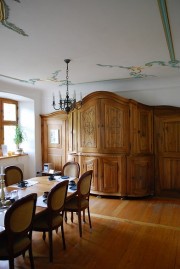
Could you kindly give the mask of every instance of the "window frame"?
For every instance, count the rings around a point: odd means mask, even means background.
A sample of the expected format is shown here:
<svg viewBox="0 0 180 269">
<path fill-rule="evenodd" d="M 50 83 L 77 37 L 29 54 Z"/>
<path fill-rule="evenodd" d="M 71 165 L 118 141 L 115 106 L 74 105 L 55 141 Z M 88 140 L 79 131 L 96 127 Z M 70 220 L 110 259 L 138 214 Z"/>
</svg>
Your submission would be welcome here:
<svg viewBox="0 0 180 269">
<path fill-rule="evenodd" d="M 10 125 L 14 125 L 14 126 L 18 125 L 18 101 L 17 101 L 10 99 L 4 98 L 0 98 L 0 145 L 3 144 L 4 144 L 4 126 Z M 3 106 L 4 108 L 4 103 L 9 104 L 15 104 L 16 106 L 16 120 L 14 121 L 4 120 L 4 111 Z"/>
</svg>

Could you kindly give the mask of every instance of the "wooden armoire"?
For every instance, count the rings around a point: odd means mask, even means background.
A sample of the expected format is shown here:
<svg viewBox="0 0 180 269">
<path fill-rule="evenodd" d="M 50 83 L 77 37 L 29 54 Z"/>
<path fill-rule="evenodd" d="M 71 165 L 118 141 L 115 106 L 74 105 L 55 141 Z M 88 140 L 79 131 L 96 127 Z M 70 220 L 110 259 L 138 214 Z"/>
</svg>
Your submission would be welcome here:
<svg viewBox="0 0 180 269">
<path fill-rule="evenodd" d="M 159 195 L 177 196 L 180 189 L 180 181 L 177 174 L 173 187 L 177 188 L 176 191 L 167 191 L 166 180 L 168 187 L 172 178 L 179 169 L 178 161 L 180 150 L 180 109 L 170 109 L 148 106 L 140 103 L 133 100 L 127 99 L 113 93 L 104 91 L 98 91 L 90 94 L 83 99 L 83 104 L 81 109 L 72 111 L 68 115 L 63 112 L 55 112 L 48 115 L 41 115 L 42 123 L 42 162 L 53 162 L 55 170 L 61 170 L 64 163 L 69 160 L 74 160 L 80 162 L 81 174 L 90 169 L 94 170 L 91 193 L 101 195 L 127 197 L 142 197 L 156 194 Z M 172 157 L 174 161 L 172 165 L 173 169 L 173 175 L 170 175 L 171 172 L 167 163 L 172 161 Z M 168 131 L 161 142 L 161 134 L 168 125 Z M 170 134 L 174 140 L 173 145 L 166 147 L 170 140 Z M 51 136 L 55 133 L 58 137 L 54 143 Z M 174 119 L 170 120 L 171 124 L 166 121 L 169 116 Z M 163 116 L 166 110 L 166 117 Z"/>
</svg>

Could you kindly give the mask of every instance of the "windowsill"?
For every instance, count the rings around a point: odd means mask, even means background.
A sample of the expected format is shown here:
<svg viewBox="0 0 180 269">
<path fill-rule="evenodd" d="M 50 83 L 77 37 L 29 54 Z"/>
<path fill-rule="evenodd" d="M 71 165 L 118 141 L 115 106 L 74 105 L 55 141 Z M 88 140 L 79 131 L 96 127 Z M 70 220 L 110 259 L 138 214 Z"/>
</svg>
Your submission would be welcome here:
<svg viewBox="0 0 180 269">
<path fill-rule="evenodd" d="M 0 156 L 0 160 L 5 159 L 15 158 L 18 157 L 25 156 L 29 155 L 26 153 L 22 153 L 24 154 L 21 154 L 17 155 L 19 154 L 8 156 Z"/>
</svg>

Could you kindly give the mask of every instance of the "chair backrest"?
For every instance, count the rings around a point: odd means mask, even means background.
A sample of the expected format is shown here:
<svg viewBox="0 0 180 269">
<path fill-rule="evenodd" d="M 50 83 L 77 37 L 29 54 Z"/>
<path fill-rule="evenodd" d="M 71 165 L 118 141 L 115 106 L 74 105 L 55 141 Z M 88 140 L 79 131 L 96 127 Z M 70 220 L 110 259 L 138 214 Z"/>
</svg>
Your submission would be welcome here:
<svg viewBox="0 0 180 269">
<path fill-rule="evenodd" d="M 27 234 L 31 236 L 32 234 L 32 224 L 35 213 L 36 206 L 37 194 L 36 193 L 32 193 L 14 202 L 10 208 L 8 209 L 6 213 L 4 222 L 5 226 L 5 230 L 7 233 L 9 241 L 10 247 L 13 246 L 13 238 L 18 236 L 22 236 Z"/>
<path fill-rule="evenodd" d="M 67 162 L 63 167 L 63 171 L 62 171 L 64 176 L 67 176 L 79 178 L 80 170 L 80 166 L 78 162 L 73 162 L 74 161 L 70 162 Z"/>
<path fill-rule="evenodd" d="M 23 173 L 21 169 L 19 167 L 15 166 L 11 165 L 13 166 L 9 166 L 5 167 L 4 171 L 5 175 L 4 179 L 5 181 L 5 186 L 13 185 L 14 184 L 18 183 L 23 180 Z"/>
<path fill-rule="evenodd" d="M 91 186 L 92 177 L 93 173 L 93 170 L 89 170 L 82 174 L 77 184 L 77 194 L 80 199 L 82 198 L 86 198 L 89 199 L 90 190 Z"/>
<path fill-rule="evenodd" d="M 69 181 L 68 180 L 64 180 L 66 181 L 63 181 L 54 186 L 49 193 L 47 200 L 47 209 L 49 210 L 49 216 L 51 217 L 50 215 L 53 214 L 63 211 L 66 198 L 67 194 L 68 185 Z"/>
</svg>

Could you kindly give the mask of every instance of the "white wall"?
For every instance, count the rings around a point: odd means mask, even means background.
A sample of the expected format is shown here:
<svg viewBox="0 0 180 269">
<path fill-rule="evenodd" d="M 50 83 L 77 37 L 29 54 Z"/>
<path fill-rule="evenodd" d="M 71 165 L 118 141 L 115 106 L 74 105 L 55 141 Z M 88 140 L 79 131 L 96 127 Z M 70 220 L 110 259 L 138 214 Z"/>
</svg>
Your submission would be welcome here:
<svg viewBox="0 0 180 269">
<path fill-rule="evenodd" d="M 10 165 L 14 165 L 19 167 L 23 172 L 23 179 L 27 179 L 34 176 L 29 176 L 31 175 L 29 167 L 29 162 L 30 164 L 29 158 L 30 156 L 29 155 L 25 155 L 25 156 L 23 155 L 24 156 L 13 157 L 2 159 L 0 159 L 0 166 L 3 167 L 1 166 L 5 167 Z"/>
<path fill-rule="evenodd" d="M 28 165 L 26 165 L 26 160 L 22 157 L 21 161 L 25 160 L 25 165 L 26 169 L 25 174 L 27 178 L 35 177 L 37 171 L 41 171 L 42 167 L 41 158 L 41 124 L 40 120 L 41 108 L 41 93 L 39 90 L 12 84 L 3 82 L 0 82 L 0 97 L 11 98 L 19 101 L 19 108 L 20 114 L 19 112 L 20 117 L 19 119 L 22 126 L 27 136 L 27 140 L 22 143 L 22 146 L 25 152 L 28 153 Z M 16 161 L 16 158 L 12 159 L 10 157 L 8 164 L 12 162 Z M 0 160 L 0 165 L 3 164 L 4 161 Z"/>
<path fill-rule="evenodd" d="M 84 97 L 91 92 L 100 91 L 107 91 L 114 92 L 126 98 L 133 99 L 148 105 L 167 105 L 176 106 L 180 107 L 180 78 L 168 78 L 160 79 L 156 78 L 151 79 L 147 78 L 145 79 L 132 79 L 108 81 L 93 83 L 82 84 L 74 85 L 69 86 L 70 97 L 72 97 L 75 89 L 76 92 L 77 100 L 81 99 L 80 98 L 80 94 L 81 92 L 83 97 Z M 52 105 L 52 98 L 53 90 L 44 91 L 42 98 L 42 114 L 46 114 L 50 113 L 54 111 Z M 65 92 L 66 88 L 61 87 L 61 92 Z"/>
</svg>

